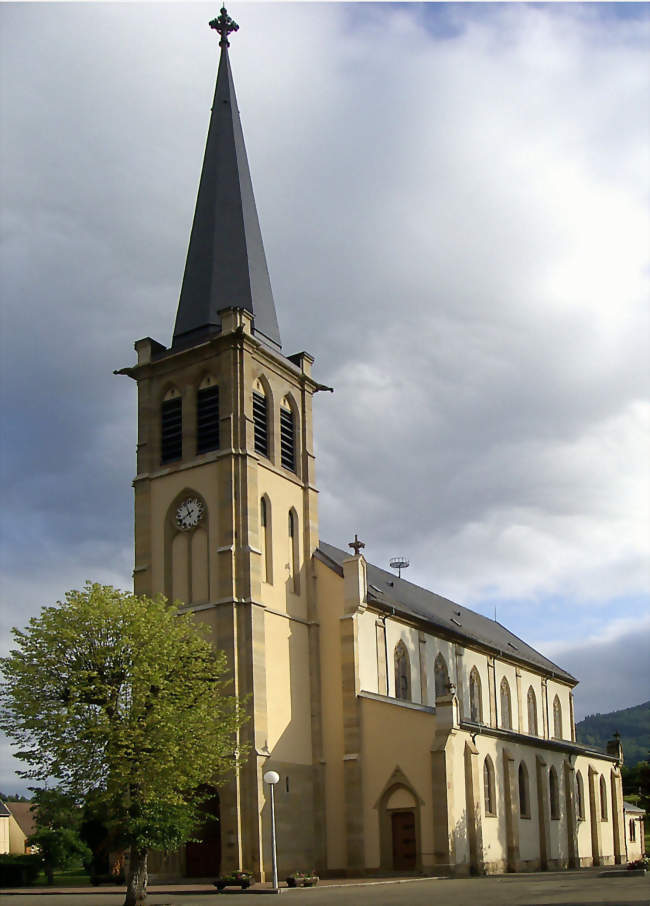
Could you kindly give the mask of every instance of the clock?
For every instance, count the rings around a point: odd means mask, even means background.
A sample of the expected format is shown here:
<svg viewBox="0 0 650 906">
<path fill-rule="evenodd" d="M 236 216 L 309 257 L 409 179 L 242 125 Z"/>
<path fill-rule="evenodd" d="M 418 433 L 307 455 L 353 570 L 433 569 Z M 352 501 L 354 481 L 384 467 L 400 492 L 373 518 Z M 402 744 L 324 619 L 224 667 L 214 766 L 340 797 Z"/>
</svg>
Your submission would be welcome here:
<svg viewBox="0 0 650 906">
<path fill-rule="evenodd" d="M 196 497 L 188 497 L 177 507 L 175 520 L 176 526 L 182 530 L 189 530 L 197 526 L 203 517 L 204 513 L 204 507 L 202 502 Z"/>
</svg>

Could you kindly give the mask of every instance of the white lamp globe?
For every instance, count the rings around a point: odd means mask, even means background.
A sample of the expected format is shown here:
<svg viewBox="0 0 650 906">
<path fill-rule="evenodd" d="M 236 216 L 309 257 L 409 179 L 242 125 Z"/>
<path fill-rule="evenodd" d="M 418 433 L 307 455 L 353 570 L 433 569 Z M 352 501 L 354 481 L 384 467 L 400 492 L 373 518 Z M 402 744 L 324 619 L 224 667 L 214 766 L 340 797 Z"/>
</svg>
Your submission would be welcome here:
<svg viewBox="0 0 650 906">
<path fill-rule="evenodd" d="M 279 774 L 275 771 L 267 771 L 263 776 L 264 782 L 270 785 L 274 785 L 278 783 L 280 778 Z"/>
</svg>

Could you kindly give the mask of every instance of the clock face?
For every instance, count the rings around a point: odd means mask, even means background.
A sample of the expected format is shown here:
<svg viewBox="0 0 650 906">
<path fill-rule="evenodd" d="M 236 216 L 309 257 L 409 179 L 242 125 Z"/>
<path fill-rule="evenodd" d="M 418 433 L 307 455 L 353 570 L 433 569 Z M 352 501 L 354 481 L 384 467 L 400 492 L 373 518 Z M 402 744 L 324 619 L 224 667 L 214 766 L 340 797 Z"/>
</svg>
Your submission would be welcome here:
<svg viewBox="0 0 650 906">
<path fill-rule="evenodd" d="M 187 497 L 178 507 L 176 513 L 176 526 L 182 530 L 188 530 L 197 526 L 204 514 L 204 507 L 201 501 L 195 497 Z"/>
</svg>

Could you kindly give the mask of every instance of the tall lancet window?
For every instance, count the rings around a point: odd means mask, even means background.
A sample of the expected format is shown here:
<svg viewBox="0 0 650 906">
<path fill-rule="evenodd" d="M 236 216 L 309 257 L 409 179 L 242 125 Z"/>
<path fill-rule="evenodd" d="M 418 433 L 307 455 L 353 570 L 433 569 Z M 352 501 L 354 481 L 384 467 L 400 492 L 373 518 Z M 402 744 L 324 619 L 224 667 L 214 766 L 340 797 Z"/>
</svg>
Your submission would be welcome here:
<svg viewBox="0 0 650 906">
<path fill-rule="evenodd" d="M 266 495 L 261 498 L 260 505 L 260 524 L 261 532 L 260 543 L 262 558 L 262 580 L 270 584 L 273 582 L 273 565 L 272 542 L 271 509 L 270 499 Z"/>
<path fill-rule="evenodd" d="M 585 820 L 585 804 L 584 785 L 581 772 L 577 770 L 576 775 L 576 804 L 577 816 L 579 820 Z"/>
<path fill-rule="evenodd" d="M 264 388 L 261 382 L 257 381 L 252 394 L 254 431 L 254 447 L 255 451 L 267 457 L 269 456 L 268 399 Z"/>
<path fill-rule="evenodd" d="M 411 687 L 410 664 L 407 650 L 403 642 L 399 641 L 395 649 L 394 659 L 395 665 L 395 697 L 402 700 L 411 700 Z"/>
<path fill-rule="evenodd" d="M 557 820 L 560 818 L 559 794 L 559 786 L 557 773 L 555 767 L 551 767 L 549 774 L 549 784 L 550 812 L 551 818 Z"/>
<path fill-rule="evenodd" d="M 436 699 L 441 696 L 445 696 L 449 694 L 449 678 L 447 665 L 443 656 L 440 652 L 436 658 L 434 666 L 435 680 L 435 691 Z"/>
<path fill-rule="evenodd" d="M 206 376 L 201 383 L 197 395 L 197 454 L 219 449 L 219 388 L 210 376 Z"/>
<path fill-rule="evenodd" d="M 518 773 L 518 782 L 519 806 L 520 816 L 526 818 L 530 818 L 530 796 L 528 771 L 525 762 L 521 761 L 519 766 Z"/>
<path fill-rule="evenodd" d="M 559 697 L 556 695 L 553 702 L 553 736 L 558 739 L 562 739 L 562 711 Z"/>
<path fill-rule="evenodd" d="M 289 566 L 291 585 L 293 592 L 297 594 L 300 592 L 300 582 L 299 575 L 300 571 L 299 552 L 299 544 L 298 517 L 296 512 L 293 508 L 289 513 L 288 522 L 289 546 Z"/>
<path fill-rule="evenodd" d="M 493 763 L 489 755 L 484 760 L 483 780 L 484 784 L 484 800 L 485 814 L 489 816 L 496 816 L 496 802 L 495 779 L 495 772 Z"/>
<path fill-rule="evenodd" d="M 530 735 L 538 736 L 537 705 L 535 691 L 531 685 L 528 690 L 527 697 L 528 723 L 528 731 Z"/>
<path fill-rule="evenodd" d="M 511 697 L 510 688 L 507 679 L 503 676 L 500 686 L 500 726 L 504 729 L 512 729 L 512 718 Z"/>
<path fill-rule="evenodd" d="M 601 774 L 599 783 L 600 791 L 601 821 L 608 821 L 607 796 L 607 790 L 605 777 Z"/>
<path fill-rule="evenodd" d="M 473 667 L 470 674 L 469 686 L 470 688 L 470 717 L 473 722 L 479 723 L 483 723 L 482 698 L 482 692 L 480 676 L 476 667 Z"/>
<path fill-rule="evenodd" d="M 161 406 L 161 464 L 163 464 L 181 459 L 182 455 L 182 398 L 179 391 L 175 388 L 171 388 L 166 393 Z"/>
<path fill-rule="evenodd" d="M 282 401 L 280 408 L 280 431 L 281 453 L 281 464 L 285 469 L 296 472 L 296 456 L 295 445 L 296 441 L 295 432 L 295 415 L 288 398 L 285 397 Z"/>
</svg>

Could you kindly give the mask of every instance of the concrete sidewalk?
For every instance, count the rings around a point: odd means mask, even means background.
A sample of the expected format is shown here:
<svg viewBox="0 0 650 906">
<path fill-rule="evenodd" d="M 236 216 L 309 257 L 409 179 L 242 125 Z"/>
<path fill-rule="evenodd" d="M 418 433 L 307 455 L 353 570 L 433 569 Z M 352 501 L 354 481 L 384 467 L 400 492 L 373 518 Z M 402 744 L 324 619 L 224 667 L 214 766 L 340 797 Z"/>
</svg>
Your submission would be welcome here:
<svg viewBox="0 0 650 906">
<path fill-rule="evenodd" d="M 280 889 L 286 906 L 431 906 L 432 901 L 437 906 L 650 906 L 650 875 L 602 877 L 600 869 L 586 869 L 581 871 L 516 874 L 460 879 L 415 877 L 327 879 L 312 888 Z M 8 906 L 123 906 L 124 887 L 78 887 L 70 888 L 7 889 L 0 891 L 0 899 Z M 240 906 L 259 904 L 259 894 L 270 893 L 269 885 L 258 884 L 246 891 L 231 889 L 219 894 L 211 883 L 154 885 L 149 888 L 146 906 L 218 906 L 224 896 L 241 896 Z"/>
</svg>

